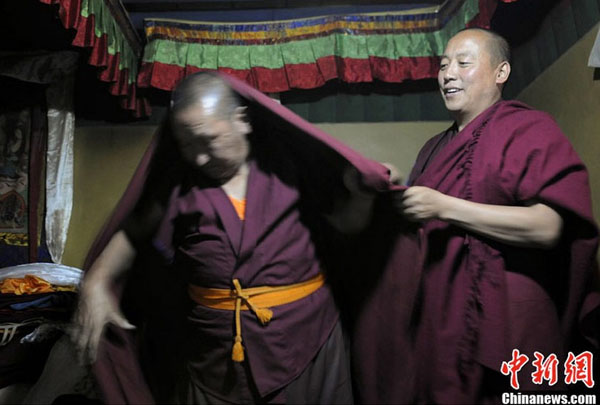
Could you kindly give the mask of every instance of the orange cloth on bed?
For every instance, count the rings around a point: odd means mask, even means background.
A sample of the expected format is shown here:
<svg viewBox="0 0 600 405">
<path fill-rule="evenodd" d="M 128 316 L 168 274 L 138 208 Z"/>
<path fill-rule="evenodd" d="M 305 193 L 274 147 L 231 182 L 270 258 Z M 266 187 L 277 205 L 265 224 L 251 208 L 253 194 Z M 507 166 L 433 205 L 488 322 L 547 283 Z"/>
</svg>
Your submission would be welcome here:
<svg viewBox="0 0 600 405">
<path fill-rule="evenodd" d="M 26 275 L 22 278 L 7 278 L 1 281 L 0 282 L 0 293 L 10 293 L 18 295 L 29 294 L 52 292 L 57 291 L 49 282 L 39 277 L 32 275 Z"/>
</svg>

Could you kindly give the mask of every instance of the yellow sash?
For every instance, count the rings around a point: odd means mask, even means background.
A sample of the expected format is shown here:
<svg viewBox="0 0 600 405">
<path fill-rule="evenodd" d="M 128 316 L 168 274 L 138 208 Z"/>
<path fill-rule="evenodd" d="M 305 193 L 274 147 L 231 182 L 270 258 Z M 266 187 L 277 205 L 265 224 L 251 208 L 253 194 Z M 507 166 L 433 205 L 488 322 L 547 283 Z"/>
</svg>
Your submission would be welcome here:
<svg viewBox="0 0 600 405">
<path fill-rule="evenodd" d="M 233 280 L 234 289 L 227 289 L 205 288 L 189 284 L 188 293 L 192 300 L 203 306 L 215 309 L 235 310 L 236 334 L 232 354 L 232 359 L 237 362 L 242 362 L 244 358 L 241 333 L 240 310 L 252 310 L 262 324 L 266 325 L 271 319 L 273 314 L 269 307 L 287 304 L 303 298 L 318 290 L 324 283 L 324 277 L 322 273 L 304 282 L 288 285 L 278 286 L 265 286 L 242 289 L 238 279 Z"/>
</svg>

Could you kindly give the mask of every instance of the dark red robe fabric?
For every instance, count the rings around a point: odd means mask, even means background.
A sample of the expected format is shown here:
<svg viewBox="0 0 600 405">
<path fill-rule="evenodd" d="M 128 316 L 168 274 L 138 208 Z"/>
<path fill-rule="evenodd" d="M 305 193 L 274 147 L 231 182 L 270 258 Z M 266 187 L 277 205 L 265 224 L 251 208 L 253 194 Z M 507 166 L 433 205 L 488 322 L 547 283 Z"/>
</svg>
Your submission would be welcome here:
<svg viewBox="0 0 600 405">
<path fill-rule="evenodd" d="M 410 185 L 426 186 L 450 195 L 478 203 L 517 206 L 539 201 L 553 208 L 564 218 L 563 234 L 558 246 L 550 250 L 512 247 L 463 230 L 442 221 L 430 221 L 423 226 L 427 247 L 427 259 L 423 271 L 414 341 L 418 363 L 415 368 L 417 386 L 415 396 L 404 399 L 427 403 L 477 403 L 508 390 L 508 378 L 499 375 L 502 362 L 510 360 L 513 348 L 527 355 L 530 361 L 520 374 L 521 390 L 549 389 L 547 384 L 534 385 L 531 377 L 535 350 L 546 356 L 556 354 L 560 360 L 559 381 L 552 389 L 566 389 L 562 372 L 566 351 L 586 348 L 578 329 L 578 319 L 597 307 L 598 292 L 590 291 L 595 274 L 598 233 L 593 217 L 587 171 L 571 145 L 550 116 L 518 102 L 501 101 L 485 111 L 452 138 L 435 157 L 429 156 L 446 133 L 433 138 L 422 149 L 410 179 Z"/>
<path fill-rule="evenodd" d="M 525 352 L 535 348 L 547 355 L 552 351 L 562 352 L 573 343 L 578 343 L 577 318 L 596 320 L 598 295 L 585 295 L 590 286 L 598 235 L 591 214 L 586 171 L 550 117 L 517 103 L 503 102 L 482 114 L 455 137 L 415 180 L 415 184 L 426 185 L 456 196 L 480 202 L 512 205 L 534 199 L 556 208 L 566 220 L 565 235 L 558 250 L 543 253 L 506 247 L 436 221 L 421 227 L 407 223 L 394 211 L 386 169 L 361 156 L 258 92 L 232 79 L 228 79 L 236 91 L 249 103 L 253 118 L 261 118 L 269 130 L 261 132 L 273 136 L 284 136 L 294 157 L 307 171 L 306 176 L 315 181 L 315 195 L 325 189 L 340 189 L 343 168 L 348 162 L 359 170 L 366 185 L 380 193 L 371 226 L 357 238 L 343 241 L 344 251 L 331 261 L 345 271 L 332 273 L 331 284 L 342 289 L 341 308 L 351 332 L 353 366 L 358 403 L 408 403 L 438 398 L 448 393 L 430 387 L 442 379 L 456 383 L 456 377 L 468 381 L 475 363 L 499 371 L 501 361 L 509 360 L 512 347 Z M 140 368 L 135 335 L 110 326 L 94 369 L 107 403 L 152 403 L 153 399 L 145 377 Z M 158 137 L 149 149 L 117 209 L 91 249 L 85 267 L 89 266 L 134 207 L 149 176 L 152 182 L 152 168 L 169 162 L 154 152 L 159 142 Z M 534 300 L 519 302 L 514 295 L 532 295 Z M 444 397 L 442 402 L 461 401 L 460 391 L 455 397 Z M 435 368 L 438 359 L 450 359 L 451 363 Z M 420 159 L 427 159 L 429 144 L 423 150 Z"/>
<path fill-rule="evenodd" d="M 319 198 L 325 200 L 324 207 L 333 199 L 329 194 L 343 194 L 342 175 L 346 166 L 353 165 L 361 174 L 365 186 L 383 194 L 390 188 L 387 169 L 383 166 L 365 158 L 313 126 L 261 93 L 234 79 L 224 76 L 248 105 L 255 136 L 260 138 L 268 152 L 270 140 L 286 149 L 285 159 L 290 159 L 307 185 L 306 194 L 299 197 L 321 205 Z M 170 303 L 154 295 L 150 305 L 145 299 L 146 315 L 130 314 L 125 306 L 126 315 L 135 321 L 146 316 L 158 317 L 152 326 L 143 326 L 140 335 L 152 337 L 155 343 L 149 348 L 138 348 L 135 334 L 110 326 L 101 344 L 94 370 L 105 401 L 109 403 L 150 403 L 154 401 L 149 384 L 153 387 L 161 383 L 160 378 L 144 373 L 140 366 L 141 354 L 154 350 L 153 362 L 159 364 L 146 367 L 160 368 L 169 365 L 169 357 L 176 357 L 177 348 L 168 346 L 180 331 L 165 326 L 168 315 L 158 316 L 155 312 L 161 311 L 167 315 Z M 256 243 L 262 229 L 280 213 L 281 209 L 295 193 L 279 182 L 276 190 L 269 190 L 273 182 L 256 180 L 251 170 L 249 191 L 247 211 L 248 221 L 255 221 L 254 225 L 235 226 L 235 213 L 228 204 L 222 203 L 226 196 L 213 188 L 204 192 L 197 198 L 213 200 L 207 210 L 217 207 L 221 220 L 225 219 L 228 238 L 233 241 L 239 239 L 240 232 L 250 232 L 236 249 L 240 255 L 252 251 L 252 243 Z M 284 369 L 268 368 L 278 354 L 307 349 L 315 345 L 320 346 L 320 342 L 305 342 L 307 347 L 300 347 L 302 336 L 312 336 L 309 324 L 299 329 L 292 324 L 312 321 L 330 331 L 331 317 L 337 318 L 335 312 L 324 317 L 310 312 L 308 305 L 301 320 L 291 317 L 277 321 L 278 314 L 275 310 L 274 326 L 277 333 L 277 322 L 292 322 L 288 329 L 297 331 L 297 336 L 289 336 L 288 348 L 282 347 L 275 333 L 269 338 L 274 342 L 260 346 L 253 343 L 252 335 L 258 335 L 260 327 L 255 321 L 245 322 L 242 333 L 248 335 L 247 357 L 259 354 L 270 357 L 260 361 L 253 357 L 251 363 L 258 387 L 262 394 L 271 392 L 282 384 L 291 372 L 288 367 L 300 368 L 306 365 L 291 363 L 283 356 L 280 362 Z M 118 207 L 94 244 L 86 260 L 85 269 L 89 268 L 108 241 L 133 211 L 145 189 L 165 186 L 156 180 L 161 178 L 160 172 L 169 170 L 177 156 L 165 130 L 162 137 L 155 139 L 143 159 Z M 245 274 L 243 266 L 237 276 L 253 285 L 271 284 L 274 280 L 268 280 L 269 274 L 276 277 L 279 273 L 266 271 L 262 274 Z M 149 253 L 149 257 L 140 257 L 135 266 L 144 268 L 144 283 L 150 283 L 148 267 L 157 263 L 157 257 Z M 228 287 L 211 278 L 211 272 L 196 273 L 199 284 L 224 288 Z M 252 193 L 258 193 L 257 198 L 271 193 L 271 206 L 254 204 Z M 116 287 L 116 296 L 129 299 L 133 290 L 143 288 L 135 285 L 123 294 L 123 282 Z M 163 295 L 169 295 L 169 285 L 163 277 Z M 310 300 L 321 299 L 328 290 L 325 289 Z M 180 208 L 190 202 L 181 200 L 178 204 Z M 226 338 L 227 347 L 231 345 L 231 338 Z M 283 283 L 300 281 L 284 279 Z M 229 350 L 225 346 L 212 349 Z M 246 276 L 257 279 L 245 280 Z"/>
<path fill-rule="evenodd" d="M 163 281 L 167 282 L 173 277 L 183 277 L 186 283 L 207 288 L 231 289 L 232 279 L 238 279 L 242 287 L 288 285 L 303 282 L 325 272 L 316 250 L 322 232 L 315 221 L 319 216 L 318 204 L 311 199 L 301 197 L 304 186 L 299 179 L 301 170 L 293 166 L 285 152 L 278 153 L 275 140 L 271 139 L 265 146 L 252 140 L 252 157 L 249 162 L 249 171 L 245 221 L 240 220 L 225 192 L 219 185 L 205 180 L 190 170 L 173 189 L 167 203 L 167 209 L 152 243 L 172 265 L 170 271 L 164 273 Z M 186 355 L 190 375 L 196 386 L 232 402 L 253 402 L 253 388 L 264 398 L 286 386 L 303 372 L 330 335 L 337 322 L 339 316 L 330 287 L 326 284 L 311 295 L 288 304 L 272 307 L 273 316 L 268 325 L 262 325 L 251 311 L 241 311 L 241 325 L 246 364 L 238 368 L 231 360 L 233 337 L 234 313 L 195 305 L 187 312 Z M 252 380 L 247 379 L 247 369 L 251 370 Z"/>
</svg>

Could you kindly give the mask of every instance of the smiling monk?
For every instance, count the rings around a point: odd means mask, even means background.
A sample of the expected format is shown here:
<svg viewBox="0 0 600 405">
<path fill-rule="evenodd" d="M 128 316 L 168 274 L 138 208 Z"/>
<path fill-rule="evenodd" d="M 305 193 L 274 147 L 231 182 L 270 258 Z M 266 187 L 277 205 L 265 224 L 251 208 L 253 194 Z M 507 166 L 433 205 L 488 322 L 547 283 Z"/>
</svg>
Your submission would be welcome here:
<svg viewBox="0 0 600 405">
<path fill-rule="evenodd" d="M 499 402 L 501 393 L 510 390 L 510 377 L 501 374 L 501 363 L 510 361 L 513 348 L 529 357 L 529 361 L 519 374 L 520 390 L 566 389 L 561 372 L 566 352 L 578 348 L 577 319 L 582 310 L 586 288 L 592 277 L 597 246 L 597 230 L 593 219 L 586 168 L 553 119 L 548 115 L 519 102 L 502 100 L 502 90 L 511 72 L 508 42 L 495 33 L 481 29 L 466 29 L 450 39 L 442 56 L 438 78 L 441 96 L 456 121 L 449 129 L 429 140 L 421 151 L 409 179 L 409 186 L 399 201 L 399 208 L 407 218 L 421 224 L 427 244 L 427 253 L 422 275 L 419 304 L 414 316 L 416 327 L 414 334 L 416 366 L 415 392 L 405 401 L 421 403 L 474 403 Z M 557 385 L 535 384 L 531 375 L 535 350 L 545 356 L 556 354 L 561 361 Z"/>
</svg>

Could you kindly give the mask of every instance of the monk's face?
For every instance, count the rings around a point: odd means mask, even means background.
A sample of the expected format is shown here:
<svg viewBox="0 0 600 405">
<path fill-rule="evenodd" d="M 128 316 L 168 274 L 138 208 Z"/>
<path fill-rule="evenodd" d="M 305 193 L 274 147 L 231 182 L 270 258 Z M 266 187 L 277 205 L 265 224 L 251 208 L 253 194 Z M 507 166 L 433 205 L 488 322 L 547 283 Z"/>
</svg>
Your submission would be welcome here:
<svg viewBox="0 0 600 405">
<path fill-rule="evenodd" d="M 235 175 L 248 157 L 250 148 L 247 135 L 252 130 L 245 118 L 243 110 L 240 106 L 231 116 L 224 116 L 209 103 L 200 102 L 176 113 L 173 118 L 174 134 L 184 159 L 193 166 L 198 167 L 207 177 L 220 181 L 226 181 Z"/>
<path fill-rule="evenodd" d="M 441 60 L 438 81 L 443 99 L 447 108 L 460 123 L 466 124 L 501 98 L 501 90 L 497 82 L 498 66 L 494 66 L 488 48 L 488 39 L 485 32 L 471 31 L 465 31 L 457 34 L 449 41 Z"/>
</svg>

